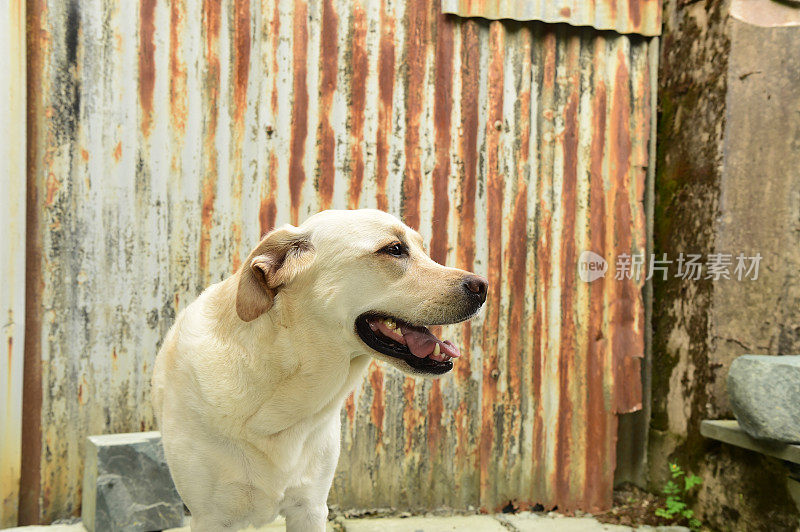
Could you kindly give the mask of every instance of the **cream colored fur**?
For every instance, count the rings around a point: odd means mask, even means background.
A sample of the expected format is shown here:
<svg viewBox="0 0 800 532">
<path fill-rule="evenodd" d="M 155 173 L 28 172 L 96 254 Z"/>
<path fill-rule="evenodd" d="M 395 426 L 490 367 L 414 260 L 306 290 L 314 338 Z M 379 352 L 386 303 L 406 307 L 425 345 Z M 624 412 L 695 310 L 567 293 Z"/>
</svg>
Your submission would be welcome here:
<svg viewBox="0 0 800 532">
<path fill-rule="evenodd" d="M 236 275 L 209 287 L 177 317 L 157 356 L 152 381 L 153 402 L 160 425 L 166 457 L 179 492 L 192 513 L 192 531 L 236 530 L 248 525 L 260 526 L 283 514 L 289 531 L 324 531 L 327 516 L 327 499 L 340 449 L 340 408 L 373 356 L 412 374 L 413 370 L 404 362 L 369 349 L 354 332 L 355 318 L 372 309 L 418 324 L 452 323 L 466 318 L 462 284 L 468 272 L 438 265 L 425 254 L 420 236 L 391 215 L 373 210 L 320 212 L 299 227 L 285 226 L 265 236 Z M 400 240 L 409 247 L 408 257 L 398 259 L 379 252 L 380 248 Z"/>
</svg>

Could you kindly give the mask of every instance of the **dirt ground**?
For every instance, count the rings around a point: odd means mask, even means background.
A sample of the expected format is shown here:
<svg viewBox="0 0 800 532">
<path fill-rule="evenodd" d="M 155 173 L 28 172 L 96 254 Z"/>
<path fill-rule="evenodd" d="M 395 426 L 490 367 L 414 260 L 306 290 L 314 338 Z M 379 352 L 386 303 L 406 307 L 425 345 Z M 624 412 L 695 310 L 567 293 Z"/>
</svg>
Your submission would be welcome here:
<svg viewBox="0 0 800 532">
<path fill-rule="evenodd" d="M 655 515 L 655 509 L 665 506 L 665 497 L 653 494 L 631 485 L 625 485 L 615 490 L 614 495 L 613 507 L 608 511 L 593 515 L 597 520 L 603 523 L 630 526 L 639 526 L 643 525 L 656 526 L 663 526 L 674 525 L 689 526 L 684 520 L 669 520 Z"/>
<path fill-rule="evenodd" d="M 665 506 L 665 497 L 653 494 L 632 485 L 624 485 L 614 490 L 613 507 L 608 511 L 591 515 L 598 521 L 606 524 L 626 526 L 636 528 L 642 526 L 689 526 L 685 520 L 669 520 L 655 515 L 655 509 Z M 399 512 L 393 509 L 353 510 L 345 511 L 332 507 L 332 515 L 344 518 L 408 517 L 412 515 L 407 512 Z M 451 509 L 441 509 L 428 514 L 432 516 L 472 515 L 478 511 L 455 511 Z M 503 510 L 503 514 L 516 514 L 520 509 L 510 502 Z M 542 507 L 532 509 L 536 513 L 543 516 L 549 515 Z M 563 514 L 572 517 L 589 517 L 580 511 L 573 514 Z"/>
</svg>

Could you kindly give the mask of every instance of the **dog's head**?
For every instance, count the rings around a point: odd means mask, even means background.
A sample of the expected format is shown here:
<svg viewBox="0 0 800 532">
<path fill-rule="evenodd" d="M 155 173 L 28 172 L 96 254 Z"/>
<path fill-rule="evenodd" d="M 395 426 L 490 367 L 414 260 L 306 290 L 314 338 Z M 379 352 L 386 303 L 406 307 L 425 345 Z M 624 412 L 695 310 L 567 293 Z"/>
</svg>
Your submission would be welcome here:
<svg viewBox="0 0 800 532">
<path fill-rule="evenodd" d="M 292 310 L 291 316 L 302 316 L 302 322 L 333 335 L 330 342 L 355 354 L 368 353 L 408 373 L 439 376 L 453 368 L 451 359 L 459 356 L 458 348 L 448 341 L 437 339 L 426 326 L 456 323 L 468 319 L 477 313 L 486 298 L 487 286 L 485 279 L 471 273 L 437 264 L 425 253 L 421 236 L 388 213 L 367 209 L 349 211 L 324 211 L 313 216 L 299 227 L 284 226 L 267 234 L 252 252 L 238 273 L 236 311 L 242 320 L 249 322 L 268 312 L 277 301 Z"/>
</svg>

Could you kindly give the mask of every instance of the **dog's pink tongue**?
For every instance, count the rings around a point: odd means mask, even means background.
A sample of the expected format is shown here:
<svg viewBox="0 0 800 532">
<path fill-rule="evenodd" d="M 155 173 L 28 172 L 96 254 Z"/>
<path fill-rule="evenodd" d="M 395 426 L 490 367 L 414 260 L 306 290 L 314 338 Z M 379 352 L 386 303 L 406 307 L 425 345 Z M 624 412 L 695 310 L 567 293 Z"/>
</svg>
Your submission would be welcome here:
<svg viewBox="0 0 800 532">
<path fill-rule="evenodd" d="M 440 344 L 440 351 L 442 355 L 447 355 L 451 357 L 459 357 L 460 353 L 457 347 L 449 341 L 441 341 L 425 328 L 407 327 L 401 327 L 405 342 L 411 353 L 420 358 L 424 358 L 430 356 L 434 351 L 436 344 Z"/>
</svg>

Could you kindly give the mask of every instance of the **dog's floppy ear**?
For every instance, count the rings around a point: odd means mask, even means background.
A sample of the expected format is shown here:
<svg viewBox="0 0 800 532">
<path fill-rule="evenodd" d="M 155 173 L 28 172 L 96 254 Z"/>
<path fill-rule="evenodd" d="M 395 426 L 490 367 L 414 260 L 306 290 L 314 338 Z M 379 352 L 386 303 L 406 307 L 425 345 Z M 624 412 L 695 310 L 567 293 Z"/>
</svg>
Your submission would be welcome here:
<svg viewBox="0 0 800 532">
<path fill-rule="evenodd" d="M 309 266 L 313 259 L 314 249 L 309 239 L 295 227 L 287 224 L 268 233 L 251 253 L 237 274 L 239 278 L 236 299 L 236 310 L 239 317 L 246 322 L 252 321 L 271 308 L 275 296 L 280 287 L 285 284 Z"/>
</svg>

